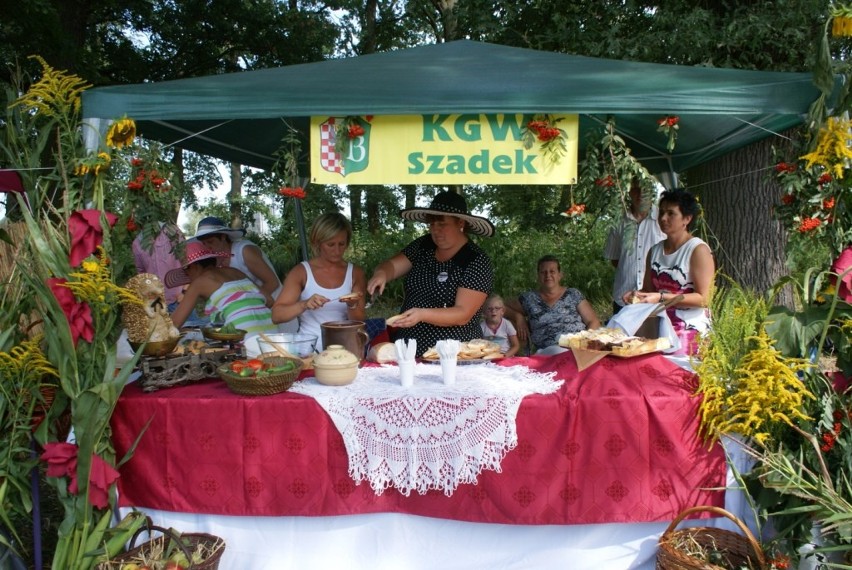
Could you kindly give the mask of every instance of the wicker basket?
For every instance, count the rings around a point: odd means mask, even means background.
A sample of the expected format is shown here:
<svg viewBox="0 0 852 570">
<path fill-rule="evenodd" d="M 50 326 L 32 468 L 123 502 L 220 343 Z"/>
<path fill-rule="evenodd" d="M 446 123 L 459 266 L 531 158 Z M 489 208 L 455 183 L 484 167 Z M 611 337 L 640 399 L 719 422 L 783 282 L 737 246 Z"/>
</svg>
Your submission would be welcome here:
<svg viewBox="0 0 852 570">
<path fill-rule="evenodd" d="M 661 536 L 655 565 L 658 570 L 724 570 L 728 568 L 748 568 L 752 570 L 765 570 L 767 566 L 764 554 L 758 542 L 745 524 L 732 514 L 721 508 L 710 506 L 697 506 L 685 510 L 676 517 Z M 676 530 L 677 525 L 689 515 L 704 511 L 708 511 L 718 516 L 723 516 L 734 522 L 743 534 L 711 527 L 687 527 Z M 698 551 L 711 552 L 720 558 L 711 562 L 687 552 L 688 545 L 694 545 Z"/>
<path fill-rule="evenodd" d="M 95 570 L 120 570 L 125 563 L 138 562 L 142 559 L 150 557 L 153 552 L 163 552 L 167 553 L 179 550 L 191 561 L 193 552 L 200 547 L 210 553 L 202 562 L 195 564 L 191 563 L 187 570 L 218 570 L 220 560 L 225 550 L 225 543 L 223 539 L 214 535 L 203 533 L 179 533 L 173 529 L 168 529 L 151 524 L 151 519 L 147 517 L 147 524 L 139 529 L 130 540 L 130 548 L 124 553 L 119 555 L 108 561 L 98 564 Z M 135 547 L 137 539 L 143 532 L 154 533 L 154 531 L 161 534 Z M 172 546 L 172 541 L 177 547 Z"/>
<path fill-rule="evenodd" d="M 218 368 L 218 374 L 233 392 L 243 395 L 256 396 L 271 395 L 283 392 L 289 389 L 298 377 L 302 367 L 302 361 L 297 358 L 283 357 L 278 356 L 264 358 L 264 362 L 268 363 L 274 366 L 280 366 L 287 361 L 292 361 L 295 365 L 294 370 L 278 374 L 260 376 L 242 377 L 231 371 L 229 365 L 223 365 Z"/>
</svg>

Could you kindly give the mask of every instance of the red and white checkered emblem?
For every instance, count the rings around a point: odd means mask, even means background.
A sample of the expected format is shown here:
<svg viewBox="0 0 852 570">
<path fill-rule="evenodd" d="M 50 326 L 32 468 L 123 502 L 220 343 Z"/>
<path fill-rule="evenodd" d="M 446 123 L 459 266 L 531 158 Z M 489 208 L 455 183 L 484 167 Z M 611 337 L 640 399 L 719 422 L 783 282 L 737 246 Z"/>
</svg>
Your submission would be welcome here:
<svg viewBox="0 0 852 570">
<path fill-rule="evenodd" d="M 335 118 L 331 117 L 320 125 L 320 152 L 321 166 L 324 170 L 344 175 L 344 166 L 342 158 L 335 152 L 336 139 L 335 122 Z"/>
</svg>

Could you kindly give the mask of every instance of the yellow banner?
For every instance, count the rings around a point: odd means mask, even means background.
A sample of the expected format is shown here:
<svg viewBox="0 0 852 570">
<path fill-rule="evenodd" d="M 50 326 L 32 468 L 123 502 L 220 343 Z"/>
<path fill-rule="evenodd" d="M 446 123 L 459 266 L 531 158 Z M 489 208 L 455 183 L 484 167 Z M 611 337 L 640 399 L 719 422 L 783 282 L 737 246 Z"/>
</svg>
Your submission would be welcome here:
<svg viewBox="0 0 852 570">
<path fill-rule="evenodd" d="M 577 177 L 578 115 L 474 114 L 430 115 L 311 117 L 311 181 L 320 184 L 539 184 L 554 185 L 575 183 Z"/>
</svg>

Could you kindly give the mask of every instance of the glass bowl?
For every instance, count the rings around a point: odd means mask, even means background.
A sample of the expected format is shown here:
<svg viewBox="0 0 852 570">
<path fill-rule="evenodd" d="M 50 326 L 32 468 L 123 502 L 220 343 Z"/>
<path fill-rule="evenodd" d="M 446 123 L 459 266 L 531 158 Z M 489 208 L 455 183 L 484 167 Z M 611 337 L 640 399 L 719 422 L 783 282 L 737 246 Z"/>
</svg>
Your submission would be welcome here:
<svg viewBox="0 0 852 570">
<path fill-rule="evenodd" d="M 318 336 L 301 333 L 278 333 L 274 334 L 263 335 L 265 338 L 258 337 L 257 340 L 260 354 L 264 354 L 271 353 L 280 354 L 276 348 L 281 349 L 293 356 L 304 359 L 314 354 Z"/>
</svg>

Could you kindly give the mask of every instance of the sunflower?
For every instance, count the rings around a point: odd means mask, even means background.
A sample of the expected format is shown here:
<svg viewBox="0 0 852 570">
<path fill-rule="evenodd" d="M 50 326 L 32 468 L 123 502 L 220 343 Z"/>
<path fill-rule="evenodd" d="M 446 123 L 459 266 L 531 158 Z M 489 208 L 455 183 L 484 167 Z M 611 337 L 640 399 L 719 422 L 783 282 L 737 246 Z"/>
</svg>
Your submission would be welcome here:
<svg viewBox="0 0 852 570">
<path fill-rule="evenodd" d="M 110 127 L 106 137 L 106 142 L 107 146 L 119 149 L 125 146 L 129 146 L 135 138 L 136 134 L 136 127 L 135 122 L 131 119 L 124 118 L 114 122 Z"/>
</svg>

